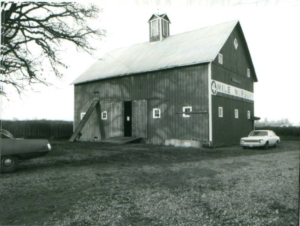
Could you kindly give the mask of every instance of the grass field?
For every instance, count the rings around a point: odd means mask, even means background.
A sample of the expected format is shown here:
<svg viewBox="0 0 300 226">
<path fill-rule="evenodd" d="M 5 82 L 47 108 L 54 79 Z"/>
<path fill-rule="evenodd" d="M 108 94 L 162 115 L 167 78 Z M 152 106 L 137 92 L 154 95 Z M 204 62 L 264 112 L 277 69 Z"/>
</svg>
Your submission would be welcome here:
<svg viewBox="0 0 300 226">
<path fill-rule="evenodd" d="M 0 225 L 126 225 L 226 225 L 272 225 L 276 226 L 291 225 L 297 225 L 298 215 L 299 142 L 293 141 L 283 141 L 279 147 L 266 150 L 244 150 L 238 146 L 213 149 L 193 149 L 168 147 L 139 144 L 131 144 L 122 146 L 92 143 L 69 143 L 65 141 L 52 141 L 53 150 L 47 156 L 21 163 L 16 173 L 0 175 Z"/>
</svg>

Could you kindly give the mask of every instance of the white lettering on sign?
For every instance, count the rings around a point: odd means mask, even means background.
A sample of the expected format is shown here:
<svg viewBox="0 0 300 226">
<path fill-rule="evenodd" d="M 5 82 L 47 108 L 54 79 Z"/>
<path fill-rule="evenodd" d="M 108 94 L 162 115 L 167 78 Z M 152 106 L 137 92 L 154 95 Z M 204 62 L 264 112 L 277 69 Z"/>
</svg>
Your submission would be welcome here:
<svg viewBox="0 0 300 226">
<path fill-rule="evenodd" d="M 220 93 L 226 94 L 237 97 L 243 98 L 245 99 L 254 101 L 254 95 L 253 93 L 227 84 L 214 80 L 212 80 L 211 85 L 211 90 L 213 95 L 215 95 L 219 92 Z"/>
</svg>

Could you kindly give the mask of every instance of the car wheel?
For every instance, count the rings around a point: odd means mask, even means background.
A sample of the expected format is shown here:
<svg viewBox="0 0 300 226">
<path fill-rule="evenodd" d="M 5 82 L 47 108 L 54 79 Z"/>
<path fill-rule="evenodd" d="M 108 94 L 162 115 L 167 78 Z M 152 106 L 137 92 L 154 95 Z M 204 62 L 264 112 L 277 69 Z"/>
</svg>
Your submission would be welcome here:
<svg viewBox="0 0 300 226">
<path fill-rule="evenodd" d="M 243 146 L 243 149 L 247 149 L 247 147 Z"/>
<path fill-rule="evenodd" d="M 16 156 L 5 156 L 1 158 L 1 173 L 10 173 L 16 171 L 19 161 L 19 158 Z"/>
<path fill-rule="evenodd" d="M 269 147 L 269 142 L 266 142 L 265 146 L 263 147 L 266 149 L 270 148 Z"/>
<path fill-rule="evenodd" d="M 279 144 L 279 142 L 277 140 L 276 143 L 274 145 L 275 149 Z"/>
</svg>

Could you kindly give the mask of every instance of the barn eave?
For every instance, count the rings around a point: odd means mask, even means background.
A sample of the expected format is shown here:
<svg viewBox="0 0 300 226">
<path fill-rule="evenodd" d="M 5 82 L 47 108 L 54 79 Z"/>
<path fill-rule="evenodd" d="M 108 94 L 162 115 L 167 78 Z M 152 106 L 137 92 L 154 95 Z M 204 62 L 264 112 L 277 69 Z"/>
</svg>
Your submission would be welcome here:
<svg viewBox="0 0 300 226">
<path fill-rule="evenodd" d="M 196 62 L 191 64 L 183 65 L 178 65 L 169 67 L 161 68 L 155 70 L 143 71 L 132 73 L 126 73 L 117 75 L 109 76 L 104 78 L 100 78 L 88 80 L 83 82 L 73 83 L 70 84 L 73 85 L 80 85 L 94 82 L 111 79 L 116 78 L 131 76 L 135 75 L 148 73 L 160 71 L 166 70 L 170 70 L 173 69 L 186 67 L 199 65 L 211 63 L 214 60 L 208 60 L 210 61 Z"/>
</svg>

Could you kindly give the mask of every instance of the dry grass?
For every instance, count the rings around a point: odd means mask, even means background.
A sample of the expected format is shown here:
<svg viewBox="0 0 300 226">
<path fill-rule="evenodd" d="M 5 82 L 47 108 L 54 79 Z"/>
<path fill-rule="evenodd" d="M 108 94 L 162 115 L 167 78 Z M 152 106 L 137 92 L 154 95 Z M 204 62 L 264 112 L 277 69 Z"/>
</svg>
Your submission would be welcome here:
<svg viewBox="0 0 300 226">
<path fill-rule="evenodd" d="M 239 147 L 221 148 L 212 150 L 208 149 L 190 149 L 163 147 L 139 144 L 133 144 L 124 146 L 89 143 L 71 143 L 59 141 L 52 141 L 53 151 L 47 156 L 22 163 L 18 172 L 11 174 L 1 175 L 0 182 L 0 224 L 8 224 L 19 225 L 25 224 L 38 225 L 208 225 L 297 225 L 298 182 L 299 174 L 299 143 L 291 141 L 282 143 L 279 148 L 266 150 L 244 150 Z"/>
</svg>

